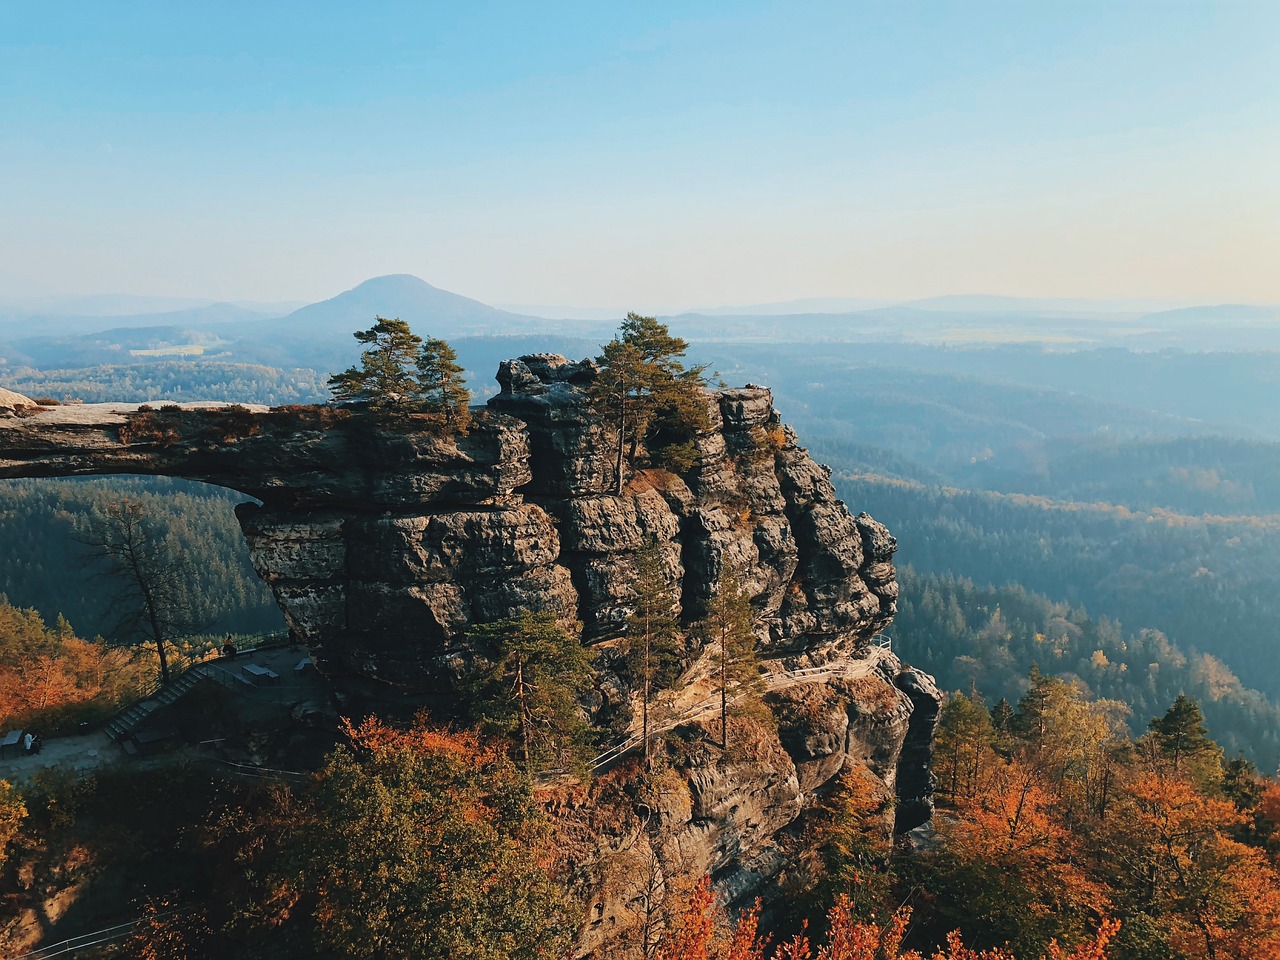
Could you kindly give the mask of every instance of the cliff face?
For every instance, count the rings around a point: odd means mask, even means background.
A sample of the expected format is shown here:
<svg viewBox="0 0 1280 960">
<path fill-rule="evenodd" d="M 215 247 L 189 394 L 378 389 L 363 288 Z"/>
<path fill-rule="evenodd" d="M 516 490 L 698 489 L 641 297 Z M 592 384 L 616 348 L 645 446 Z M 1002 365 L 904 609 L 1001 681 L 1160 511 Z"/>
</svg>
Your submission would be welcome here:
<svg viewBox="0 0 1280 960">
<path fill-rule="evenodd" d="M 291 625 L 321 659 L 339 669 L 396 683 L 451 682 L 467 665 L 466 631 L 470 625 L 525 609 L 552 612 L 565 622 L 579 621 L 587 643 L 619 634 L 631 604 L 637 552 L 646 541 L 657 541 L 668 581 L 677 588 L 689 618 L 700 613 L 727 562 L 737 571 L 759 614 L 763 649 L 768 656 L 828 657 L 852 650 L 891 621 L 897 593 L 890 556 L 896 544 L 884 528 L 865 514 L 855 518 L 836 500 L 826 472 L 812 461 L 778 419 L 765 388 L 725 391 L 708 399 L 713 429 L 696 440 L 701 464 L 684 478 L 662 471 L 641 471 L 617 495 L 612 436 L 582 401 L 583 366 L 552 357 L 506 362 L 499 375 L 503 390 L 469 436 L 454 446 L 429 436 L 399 438 L 402 449 L 361 450 L 359 459 L 386 472 L 318 511 L 266 497 L 263 507 L 242 507 L 240 517 L 259 571 L 272 586 Z"/>
<path fill-rule="evenodd" d="M 932 682 L 869 641 L 890 623 L 896 608 L 895 538 L 867 513 L 853 514 L 835 496 L 828 470 L 814 462 L 779 418 L 767 388 L 749 386 L 706 394 L 711 428 L 696 438 L 698 465 L 681 475 L 651 468 L 626 476 L 621 495 L 615 470 L 616 435 L 585 402 L 595 366 L 543 354 L 505 362 L 497 375 L 501 388 L 465 438 L 441 438 L 421 420 L 382 425 L 332 409 L 267 412 L 261 408 L 139 410 L 131 404 L 0 410 L 0 477 L 115 473 L 165 474 L 234 487 L 260 500 L 237 509 L 255 566 L 272 589 L 291 629 L 326 673 L 385 691 L 451 691 L 474 657 L 466 639 L 469 626 L 526 611 L 549 611 L 600 651 L 600 684 L 590 704 L 599 719 L 626 725 L 633 688 L 619 644 L 634 593 L 640 547 L 656 541 L 663 575 L 678 593 L 684 623 L 698 619 L 727 564 L 752 598 L 761 655 L 770 674 L 766 702 L 778 723 L 754 730 L 750 750 L 721 750 L 676 726 L 662 789 L 617 776 L 603 780 L 580 818 L 594 845 L 584 882 L 597 899 L 584 950 L 626 939 L 635 922 L 634 860 L 646 860 L 651 880 L 711 872 L 730 896 L 760 889 L 796 858 L 802 820 L 844 771 L 868 770 L 897 801 L 898 829 L 910 829 L 931 815 L 928 755 L 940 697 Z M 695 665 L 700 651 L 690 639 L 683 662 Z"/>
<path fill-rule="evenodd" d="M 665 741 L 654 773 L 644 773 L 637 762 L 594 783 L 588 796 L 575 808 L 555 811 L 569 838 L 578 833 L 574 859 L 584 865 L 579 879 L 588 892 L 589 914 L 579 945 L 579 955 L 603 958 L 638 958 L 648 913 L 662 906 L 667 892 L 687 887 L 690 881 L 710 874 L 718 894 L 733 907 L 744 907 L 762 896 L 766 909 L 785 913 L 795 894 L 822 874 L 807 826 L 815 810 L 846 773 L 868 777 L 881 796 L 896 799 L 896 808 L 882 821 L 886 848 L 892 833 L 919 825 L 931 815 L 931 779 L 917 761 L 928 753 L 940 697 L 930 677 L 903 666 L 891 652 L 875 647 L 863 657 L 831 662 L 827 670 L 797 674 L 764 696 L 774 721 L 761 723 L 744 716 L 731 722 L 727 750 L 718 746 L 718 729 L 709 736 L 695 724 L 679 727 Z"/>
<path fill-rule="evenodd" d="M 656 539 L 668 581 L 679 590 L 686 620 L 699 616 L 726 563 L 738 572 L 757 612 L 763 655 L 818 662 L 851 652 L 891 621 L 898 592 L 891 559 L 896 543 L 883 526 L 865 514 L 854 516 L 835 497 L 826 469 L 814 462 L 778 418 L 768 389 L 751 387 L 707 395 L 712 428 L 695 440 L 701 463 L 683 477 L 655 469 L 636 473 L 617 496 L 611 430 L 587 407 L 581 387 L 594 375 L 593 365 L 540 355 L 504 363 L 498 377 L 503 389 L 465 438 L 442 438 L 413 424 L 373 430 L 359 417 L 271 414 L 250 408 L 142 411 L 119 405 L 56 407 L 31 416 L 0 419 L 0 476 L 51 476 L 110 473 L 165 474 L 230 486 L 262 501 L 237 510 L 257 570 L 273 590 L 292 630 L 308 646 L 321 669 L 404 687 L 451 686 L 471 656 L 464 639 L 469 626 L 525 610 L 550 611 L 566 623 L 580 622 L 589 644 L 620 633 L 632 596 L 638 548 Z"/>
</svg>

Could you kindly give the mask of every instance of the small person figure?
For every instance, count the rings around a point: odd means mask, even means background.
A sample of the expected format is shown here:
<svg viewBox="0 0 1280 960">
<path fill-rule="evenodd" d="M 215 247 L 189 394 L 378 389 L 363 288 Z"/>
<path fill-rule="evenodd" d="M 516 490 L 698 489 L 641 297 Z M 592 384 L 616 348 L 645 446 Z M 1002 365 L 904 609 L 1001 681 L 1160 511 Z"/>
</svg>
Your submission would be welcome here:
<svg viewBox="0 0 1280 960">
<path fill-rule="evenodd" d="M 222 649 L 222 653 L 224 657 L 232 658 L 236 655 L 237 651 L 235 646 L 232 642 L 231 636 L 229 634 L 227 640 Z"/>
<path fill-rule="evenodd" d="M 35 752 L 33 748 L 36 739 L 32 733 L 28 732 L 23 736 L 23 749 L 25 753 L 30 754 Z"/>
</svg>

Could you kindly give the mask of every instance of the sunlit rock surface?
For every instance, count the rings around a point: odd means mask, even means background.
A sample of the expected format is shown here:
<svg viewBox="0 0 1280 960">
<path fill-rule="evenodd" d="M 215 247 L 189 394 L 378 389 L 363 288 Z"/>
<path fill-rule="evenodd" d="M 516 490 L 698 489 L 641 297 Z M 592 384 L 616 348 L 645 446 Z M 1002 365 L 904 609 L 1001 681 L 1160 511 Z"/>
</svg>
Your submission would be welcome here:
<svg viewBox="0 0 1280 960">
<path fill-rule="evenodd" d="M 68 405 L 0 417 L 0 475 L 12 477 L 125 473 L 179 476 L 234 488 L 260 500 L 237 509 L 256 568 L 271 586 L 294 635 L 308 646 L 322 670 L 407 687 L 451 686 L 468 663 L 466 633 L 471 625 L 525 611 L 550 611 L 566 624 L 581 623 L 585 643 L 604 641 L 621 633 L 633 596 L 637 550 L 656 542 L 665 575 L 677 589 L 686 621 L 699 616 L 727 564 L 753 598 L 763 655 L 819 661 L 851 652 L 891 621 L 898 593 L 891 559 L 896 543 L 883 527 L 837 500 L 826 469 L 815 463 L 779 419 L 767 388 L 751 387 L 707 393 L 712 429 L 696 438 L 699 464 L 680 476 L 658 469 L 637 469 L 617 495 L 616 434 L 586 402 L 584 388 L 596 374 L 593 362 L 538 355 L 505 362 L 497 375 L 502 388 L 465 437 L 445 438 L 413 418 L 384 425 L 329 410 L 306 414 L 217 406 L 147 409 L 118 404 Z"/>
</svg>

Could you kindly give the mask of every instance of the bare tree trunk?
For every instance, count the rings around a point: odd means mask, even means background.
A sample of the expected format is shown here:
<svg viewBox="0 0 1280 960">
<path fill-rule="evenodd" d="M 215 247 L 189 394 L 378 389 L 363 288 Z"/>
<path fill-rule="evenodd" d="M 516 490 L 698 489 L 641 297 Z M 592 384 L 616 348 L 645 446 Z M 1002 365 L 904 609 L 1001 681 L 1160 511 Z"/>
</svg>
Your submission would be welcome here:
<svg viewBox="0 0 1280 960">
<path fill-rule="evenodd" d="M 618 441 L 616 457 L 616 494 L 621 496 L 624 486 L 624 475 L 626 426 L 626 400 L 625 394 L 620 398 L 618 426 Z"/>
<path fill-rule="evenodd" d="M 720 675 L 721 697 L 721 749 L 727 749 L 727 667 L 728 663 L 727 646 L 727 631 L 722 624 L 720 640 L 721 652 Z"/>
<path fill-rule="evenodd" d="M 652 960 L 662 942 L 661 909 L 665 900 L 666 888 L 665 877 L 658 857 L 651 850 L 645 865 L 644 885 L 642 891 L 644 918 L 641 930 L 641 941 L 643 960 Z"/>
<path fill-rule="evenodd" d="M 651 645 L 648 625 L 646 629 L 644 644 L 644 669 L 642 723 L 643 752 L 646 769 L 650 769 L 649 728 L 649 706 L 651 675 L 650 664 L 650 649 Z"/>
<path fill-rule="evenodd" d="M 517 659 L 517 674 L 516 678 L 518 705 L 520 719 L 523 763 L 527 772 L 530 766 L 530 737 L 528 713 L 526 706 L 525 686 L 523 675 L 523 659 Z"/>
<path fill-rule="evenodd" d="M 124 500 L 109 507 L 101 525 L 82 541 L 110 564 L 113 574 L 121 579 L 126 586 L 119 598 L 125 606 L 125 624 L 144 641 L 154 644 L 158 659 L 160 685 L 167 685 L 173 679 L 167 642 L 181 630 L 179 623 L 190 619 L 189 612 L 181 603 L 181 581 L 186 575 L 186 566 L 181 558 L 171 555 L 147 529 L 142 504 L 136 501 Z"/>
<path fill-rule="evenodd" d="M 146 617 L 157 652 L 160 670 L 160 685 L 167 686 L 171 679 L 164 639 L 164 630 L 161 623 L 161 615 L 157 599 L 143 570 L 140 557 L 131 549 L 125 554 L 137 583 L 139 593 L 144 603 Z"/>
</svg>

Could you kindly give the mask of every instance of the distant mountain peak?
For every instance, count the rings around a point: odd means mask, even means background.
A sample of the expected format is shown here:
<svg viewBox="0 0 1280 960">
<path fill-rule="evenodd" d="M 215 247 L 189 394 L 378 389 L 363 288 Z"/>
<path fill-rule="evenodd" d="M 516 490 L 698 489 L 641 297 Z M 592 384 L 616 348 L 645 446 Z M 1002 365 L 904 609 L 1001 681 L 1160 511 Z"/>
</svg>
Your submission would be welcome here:
<svg viewBox="0 0 1280 960">
<path fill-rule="evenodd" d="M 410 323 L 418 332 L 437 336 L 446 335 L 488 334 L 503 331 L 509 332 L 513 321 L 534 320 L 494 308 L 476 300 L 436 287 L 416 276 L 408 274 L 390 274 L 369 279 L 329 299 L 300 308 L 277 322 L 277 328 L 301 326 L 320 331 L 351 332 L 369 326 L 375 316 L 397 317 Z"/>
</svg>

